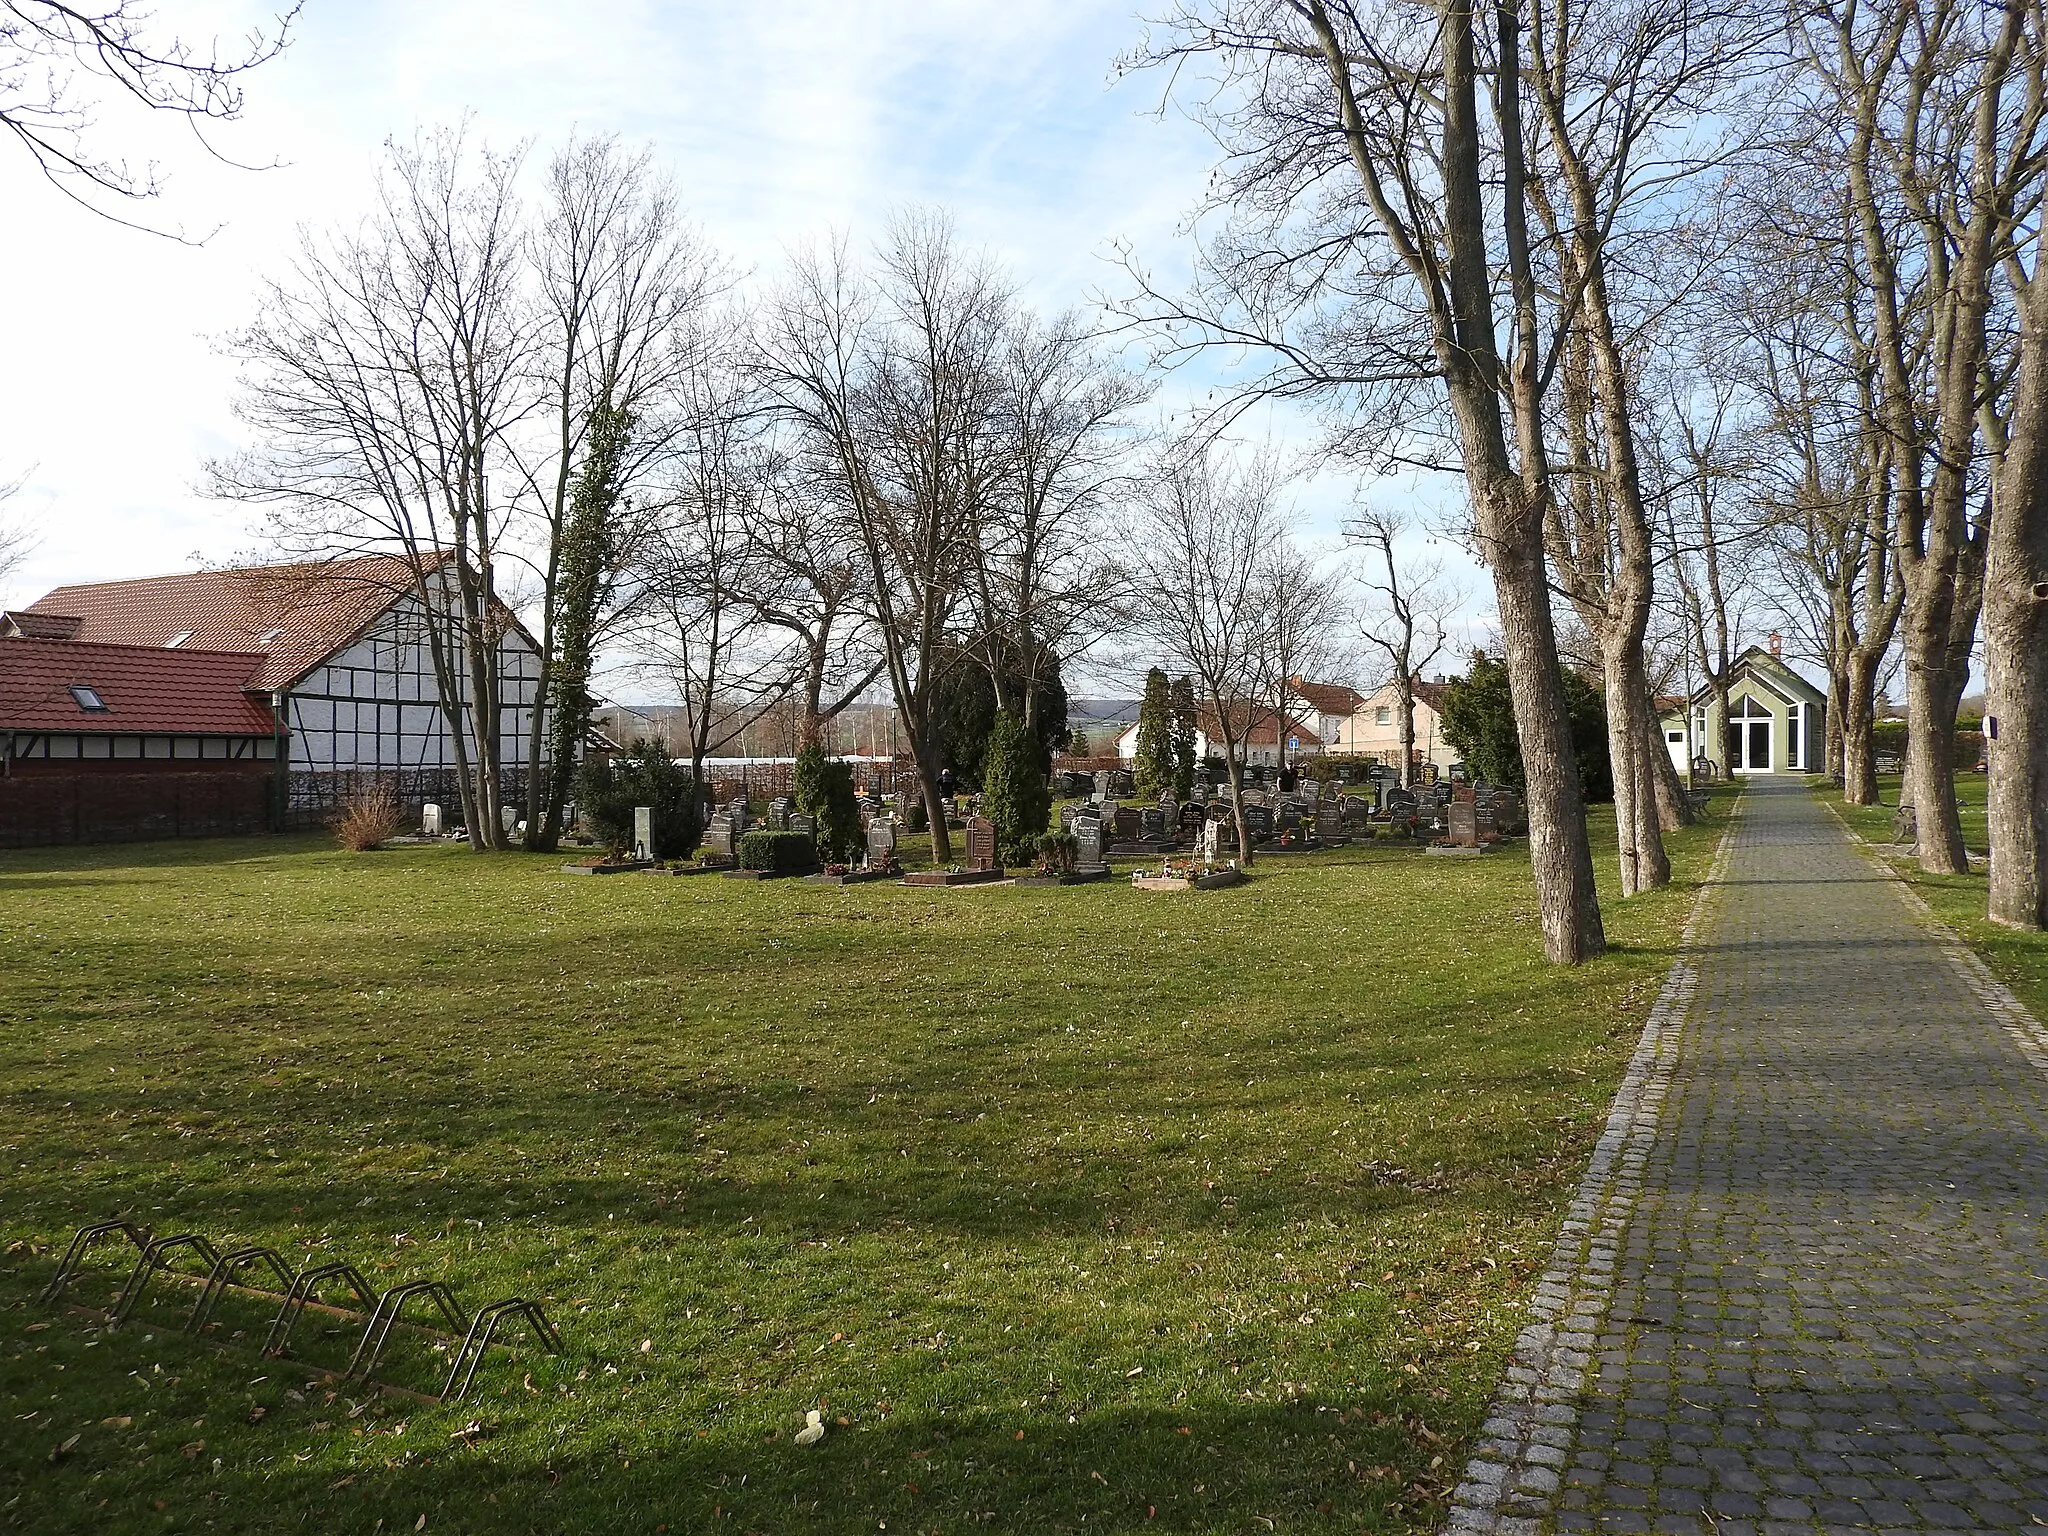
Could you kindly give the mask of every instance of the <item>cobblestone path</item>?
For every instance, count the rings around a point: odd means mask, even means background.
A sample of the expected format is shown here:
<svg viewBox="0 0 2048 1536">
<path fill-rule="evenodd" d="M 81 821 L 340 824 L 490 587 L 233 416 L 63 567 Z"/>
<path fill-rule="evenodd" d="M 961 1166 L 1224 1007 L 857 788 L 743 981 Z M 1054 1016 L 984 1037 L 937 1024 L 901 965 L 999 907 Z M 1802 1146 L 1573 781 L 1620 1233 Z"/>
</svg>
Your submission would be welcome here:
<svg viewBox="0 0 2048 1536">
<path fill-rule="evenodd" d="M 1614 1163 L 1606 1188 L 1582 1194 L 1537 1315 L 1555 1319 L 1527 1334 L 1488 1437 L 1459 1492 L 1452 1530 L 1762 1532 L 2044 1529 L 2048 1524 L 2048 1091 L 2038 1026 L 1918 914 L 1802 786 L 1757 782 L 1744 797 L 1724 876 L 1696 921 L 1694 958 L 1660 1050 L 1647 1039 L 1601 1153 Z"/>
</svg>

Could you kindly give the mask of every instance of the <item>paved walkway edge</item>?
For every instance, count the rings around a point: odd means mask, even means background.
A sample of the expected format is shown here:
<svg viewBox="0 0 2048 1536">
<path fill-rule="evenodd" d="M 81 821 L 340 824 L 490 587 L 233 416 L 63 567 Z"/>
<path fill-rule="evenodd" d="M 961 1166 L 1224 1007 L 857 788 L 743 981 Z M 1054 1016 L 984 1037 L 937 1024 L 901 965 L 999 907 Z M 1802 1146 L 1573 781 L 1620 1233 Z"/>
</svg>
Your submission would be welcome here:
<svg viewBox="0 0 2048 1536">
<path fill-rule="evenodd" d="M 1881 852 L 1851 826 L 1837 806 L 1823 798 L 1821 804 L 1892 885 L 1915 918 L 1927 928 L 1965 984 L 2015 1044 L 2027 1061 L 2038 1070 L 2048 1075 L 2048 1032 L 2029 1010 L 1996 976 L 1985 961 L 1936 915 L 1917 890 Z"/>
<path fill-rule="evenodd" d="M 1528 1306 L 1532 1322 L 1521 1332 L 1471 1458 L 1454 1493 L 1446 1529 L 1453 1536 L 1535 1536 L 1551 1513 L 1576 1430 L 1580 1398 L 1610 1296 L 1620 1242 L 1641 1190 L 1645 1161 L 1653 1144 L 1698 976 L 1692 958 L 1712 893 L 1720 886 L 1731 856 L 1739 798 L 1681 935 L 1679 951 L 1655 1000 L 1546 1269 Z"/>
</svg>

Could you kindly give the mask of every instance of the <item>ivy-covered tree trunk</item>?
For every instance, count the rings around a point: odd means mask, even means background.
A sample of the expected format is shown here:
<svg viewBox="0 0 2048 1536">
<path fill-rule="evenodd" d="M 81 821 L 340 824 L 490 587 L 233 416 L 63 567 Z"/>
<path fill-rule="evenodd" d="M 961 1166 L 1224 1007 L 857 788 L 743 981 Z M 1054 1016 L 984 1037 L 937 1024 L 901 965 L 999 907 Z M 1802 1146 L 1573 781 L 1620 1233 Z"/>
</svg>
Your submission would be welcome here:
<svg viewBox="0 0 2048 1536">
<path fill-rule="evenodd" d="M 559 651 L 554 661 L 548 694 L 548 781 L 541 823 L 529 826 L 527 847 L 533 851 L 552 851 L 561 837 L 564 808 L 576 770 L 578 751 L 588 732 L 593 706 L 589 685 L 597 625 L 612 561 L 612 517 L 618 499 L 620 469 L 630 430 L 630 415 L 620 410 L 599 407 L 592 416 L 588 451 L 574 490 L 562 557 L 557 624 Z"/>
</svg>

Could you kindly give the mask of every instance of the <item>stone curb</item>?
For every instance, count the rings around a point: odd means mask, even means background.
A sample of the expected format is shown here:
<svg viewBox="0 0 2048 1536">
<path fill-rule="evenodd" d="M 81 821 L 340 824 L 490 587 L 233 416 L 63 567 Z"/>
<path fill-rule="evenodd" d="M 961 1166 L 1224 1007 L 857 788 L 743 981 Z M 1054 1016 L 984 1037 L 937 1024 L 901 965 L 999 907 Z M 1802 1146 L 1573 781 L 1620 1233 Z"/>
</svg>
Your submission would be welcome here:
<svg viewBox="0 0 2048 1536">
<path fill-rule="evenodd" d="M 1623 1236 L 1641 1191 L 1644 1168 L 1655 1139 L 1699 973 L 1687 957 L 1696 946 L 1712 893 L 1724 879 L 1740 811 L 1739 798 L 1680 939 L 1680 950 L 1655 1000 L 1550 1259 L 1528 1308 L 1533 1321 L 1521 1332 L 1452 1501 L 1445 1531 L 1454 1536 L 1536 1536 L 1551 1513 L 1577 1428 L 1579 1403 L 1608 1304 Z"/>
<path fill-rule="evenodd" d="M 2048 1076 L 2048 1032 L 2030 1011 L 1996 976 L 1985 961 L 1952 929 L 1939 918 L 1908 879 L 1855 830 L 1834 804 L 1822 799 L 1822 805 L 1890 883 L 1911 912 L 1930 933 L 1966 986 L 2015 1044 L 2030 1065 Z"/>
</svg>

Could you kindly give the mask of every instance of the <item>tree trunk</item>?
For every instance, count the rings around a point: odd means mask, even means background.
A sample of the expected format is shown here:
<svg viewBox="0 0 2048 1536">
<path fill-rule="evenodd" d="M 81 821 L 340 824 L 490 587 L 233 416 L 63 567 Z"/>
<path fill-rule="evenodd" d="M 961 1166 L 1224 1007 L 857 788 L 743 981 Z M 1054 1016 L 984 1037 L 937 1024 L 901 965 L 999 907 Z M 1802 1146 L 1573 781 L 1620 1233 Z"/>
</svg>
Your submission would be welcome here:
<svg viewBox="0 0 2048 1536">
<path fill-rule="evenodd" d="M 1988 682 L 1987 713 L 1995 723 L 1996 739 L 1987 739 L 1990 860 L 1988 915 L 1996 923 L 2034 931 L 2048 926 L 2048 287 L 2038 275 L 2022 297 L 2022 342 L 2007 449 L 1999 469 L 1989 533 L 1983 596 L 1983 612 Z"/>
<path fill-rule="evenodd" d="M 1879 658 L 1860 646 L 1849 655 L 1842 686 L 1840 730 L 1845 802 L 1865 806 L 1879 804 L 1874 745 L 1875 679 Z"/>
<path fill-rule="evenodd" d="M 1623 641 L 1605 646 L 1603 658 L 1608 714 L 1608 740 L 1614 780 L 1619 862 L 1624 897 L 1669 883 L 1669 864 L 1661 840 L 1653 769 L 1645 747 L 1656 743 L 1655 724 L 1644 721 L 1648 692 L 1640 648 Z"/>
<path fill-rule="evenodd" d="M 1404 674 L 1397 683 L 1397 708 L 1399 712 L 1399 785 L 1404 788 L 1412 788 L 1415 741 L 1415 700 L 1412 678 Z"/>
<path fill-rule="evenodd" d="M 1237 745 L 1226 737 L 1225 744 L 1226 781 L 1229 790 L 1238 846 L 1238 863 L 1241 868 L 1249 870 L 1255 862 L 1242 802 L 1243 764 Z M 1218 720 L 1226 718 L 1218 705 Z"/>
<path fill-rule="evenodd" d="M 1661 831 L 1672 831 L 1696 823 L 1688 784 L 1674 761 L 1663 738 L 1662 727 L 1654 696 L 1648 693 L 1645 677 L 1644 716 L 1650 735 L 1648 758 L 1652 771 L 1652 780 Z M 1682 712 L 1689 712 L 1689 705 L 1681 705 Z"/>
</svg>

